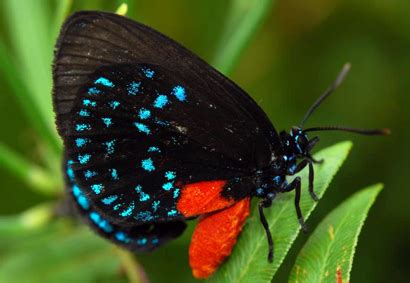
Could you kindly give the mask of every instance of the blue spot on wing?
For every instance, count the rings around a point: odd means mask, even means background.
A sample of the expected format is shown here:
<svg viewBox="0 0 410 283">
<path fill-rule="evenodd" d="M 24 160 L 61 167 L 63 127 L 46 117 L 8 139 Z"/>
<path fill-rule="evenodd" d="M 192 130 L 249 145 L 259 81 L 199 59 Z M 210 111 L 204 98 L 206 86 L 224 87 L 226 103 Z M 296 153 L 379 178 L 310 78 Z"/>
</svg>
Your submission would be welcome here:
<svg viewBox="0 0 410 283">
<path fill-rule="evenodd" d="M 80 148 L 81 148 L 89 142 L 89 139 L 83 138 L 76 138 L 75 141 L 77 147 Z"/>
<path fill-rule="evenodd" d="M 153 78 L 153 77 L 155 73 L 155 71 L 149 68 L 142 68 L 142 70 L 144 74 L 147 78 Z"/>
<path fill-rule="evenodd" d="M 114 88 L 114 84 L 111 81 L 106 78 L 102 77 L 98 78 L 96 81 L 95 79 L 95 84 L 100 84 L 104 86 L 112 88 L 113 86 Z"/>
<path fill-rule="evenodd" d="M 116 101 L 111 101 L 110 103 L 109 101 L 109 105 L 114 111 L 120 104 L 120 102 Z"/>
<path fill-rule="evenodd" d="M 178 85 L 173 88 L 172 93 L 178 100 L 182 102 L 186 100 L 186 95 L 185 88 L 179 85 Z"/>
<path fill-rule="evenodd" d="M 128 207 L 127 209 L 123 210 L 120 214 L 120 216 L 125 217 L 130 216 L 132 213 L 135 207 L 134 202 L 132 202 Z"/>
<path fill-rule="evenodd" d="M 80 189 L 77 185 L 73 185 L 72 190 L 72 192 L 74 196 L 75 197 L 77 202 L 81 207 L 82 209 L 87 210 L 90 208 L 88 200 L 85 195 Z"/>
<path fill-rule="evenodd" d="M 89 111 L 88 111 L 85 109 L 81 109 L 78 114 L 82 117 L 89 117 L 90 115 Z"/>
<path fill-rule="evenodd" d="M 150 129 L 144 124 L 138 122 L 134 122 L 135 127 L 139 130 L 137 131 L 144 133 L 148 135 L 151 133 Z"/>
<path fill-rule="evenodd" d="M 106 205 L 110 205 L 118 199 L 118 196 L 116 195 L 113 195 L 109 196 L 105 198 L 102 199 L 101 202 Z"/>
<path fill-rule="evenodd" d="M 105 187 L 101 184 L 93 184 L 92 186 L 91 184 L 91 189 L 94 193 L 98 195 L 99 194 L 101 193 L 104 188 Z"/>
<path fill-rule="evenodd" d="M 90 89 L 89 87 L 88 94 L 93 95 L 100 94 L 101 92 L 100 90 L 95 87 L 91 87 Z"/>
<path fill-rule="evenodd" d="M 89 106 L 94 107 L 98 104 L 96 102 L 88 99 L 84 99 L 83 101 L 83 105 L 85 106 Z"/>
<path fill-rule="evenodd" d="M 113 228 L 108 221 L 104 219 L 96 212 L 91 212 L 89 215 L 90 219 L 102 230 L 107 233 L 109 233 L 113 232 Z"/>
<path fill-rule="evenodd" d="M 87 162 L 91 159 L 91 155 L 89 154 L 85 154 L 83 155 L 78 155 L 78 159 L 80 163 L 80 164 L 84 164 L 89 163 Z"/>
<path fill-rule="evenodd" d="M 153 160 L 150 158 L 146 159 L 145 159 L 141 161 L 141 167 L 145 170 L 150 172 L 155 170 L 155 165 L 154 167 Z"/>
<path fill-rule="evenodd" d="M 89 170 L 86 170 L 84 173 L 84 178 L 85 176 L 86 180 L 88 180 L 93 177 L 97 175 L 97 173 L 93 171 Z"/>
<path fill-rule="evenodd" d="M 148 119 L 151 115 L 151 111 L 147 109 L 143 108 L 142 107 L 139 111 L 139 118 L 143 120 Z"/>
<path fill-rule="evenodd" d="M 111 126 L 112 124 L 112 119 L 110 118 L 101 118 L 104 124 L 105 124 L 107 128 Z"/>
<path fill-rule="evenodd" d="M 159 108 L 162 109 L 167 103 L 168 105 L 168 97 L 165 95 L 159 95 L 155 100 L 153 105 L 155 108 Z"/>
<path fill-rule="evenodd" d="M 80 132 L 85 131 L 91 130 L 91 126 L 88 124 L 76 124 L 76 131 Z"/>
<path fill-rule="evenodd" d="M 138 94 L 139 90 L 140 90 L 141 82 L 136 82 L 134 81 L 130 83 L 127 88 L 128 94 L 133 96 L 137 94 Z"/>
</svg>

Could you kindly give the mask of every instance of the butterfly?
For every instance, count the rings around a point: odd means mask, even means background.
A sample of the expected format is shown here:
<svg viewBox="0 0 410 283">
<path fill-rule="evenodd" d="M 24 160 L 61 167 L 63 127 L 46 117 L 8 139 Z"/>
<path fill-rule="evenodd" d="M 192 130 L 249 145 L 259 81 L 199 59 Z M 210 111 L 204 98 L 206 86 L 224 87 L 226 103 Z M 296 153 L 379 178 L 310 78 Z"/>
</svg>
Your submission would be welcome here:
<svg viewBox="0 0 410 283">
<path fill-rule="evenodd" d="M 196 278 L 208 278 L 229 255 L 250 212 L 250 200 L 254 197 L 260 198 L 259 211 L 269 244 L 268 260 L 273 260 L 273 241 L 262 209 L 270 206 L 279 193 L 295 191 L 295 208 L 300 224 L 305 227 L 299 204 L 301 192 L 301 179 L 297 177 L 288 182 L 287 177 L 295 175 L 305 167 L 309 168 L 309 193 L 317 201 L 313 186 L 315 159 L 309 154 L 318 141 L 318 137 L 308 138 L 308 132 L 327 130 L 342 130 L 370 134 L 384 134 L 387 130 L 364 130 L 341 127 L 322 127 L 303 129 L 303 123 L 327 96 L 340 84 L 348 69 L 347 64 L 336 81 L 309 110 L 300 126 L 278 133 L 264 112 L 252 98 L 234 83 L 191 52 L 171 39 L 144 25 L 115 14 L 92 11 L 82 11 L 74 14 L 64 23 L 56 45 L 53 69 L 53 103 L 58 131 L 64 142 L 64 166 L 68 196 L 75 204 L 82 219 L 101 236 L 133 252 L 150 251 L 181 235 L 186 227 L 186 220 L 200 217 L 189 248 L 190 265 Z"/>
</svg>

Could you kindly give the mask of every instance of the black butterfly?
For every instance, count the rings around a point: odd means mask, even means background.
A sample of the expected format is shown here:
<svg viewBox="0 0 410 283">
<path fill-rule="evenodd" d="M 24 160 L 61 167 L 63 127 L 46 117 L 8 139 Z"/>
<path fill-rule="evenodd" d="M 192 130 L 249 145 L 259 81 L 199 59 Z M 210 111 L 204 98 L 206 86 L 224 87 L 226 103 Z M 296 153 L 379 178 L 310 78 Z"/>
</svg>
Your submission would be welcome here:
<svg viewBox="0 0 410 283">
<path fill-rule="evenodd" d="M 54 85 L 53 98 L 58 130 L 65 143 L 65 166 L 68 191 L 84 220 L 102 236 L 133 251 L 151 250 L 180 235 L 186 227 L 185 220 L 202 216 L 191 242 L 190 262 L 196 277 L 208 277 L 230 252 L 249 212 L 249 199 L 254 196 L 262 198 L 258 209 L 270 243 L 269 260 L 273 255 L 273 244 L 263 212 L 264 207 L 270 206 L 277 193 L 295 190 L 296 211 L 303 228 L 304 224 L 298 203 L 300 196 L 300 177 L 288 183 L 285 178 L 309 166 L 309 192 L 316 199 L 313 189 L 313 159 L 310 152 L 319 139 L 315 137 L 309 140 L 306 132 L 322 130 L 346 130 L 369 134 L 382 134 L 381 130 L 367 131 L 336 127 L 309 128 L 295 127 L 289 132 L 277 132 L 265 114 L 252 98 L 231 81 L 192 53 L 172 40 L 148 27 L 114 14 L 89 11 L 74 14 L 64 24 L 56 46 L 53 73 Z M 305 117 L 304 121 L 341 81 L 347 71 L 346 67 L 335 83 L 312 107 Z"/>
</svg>

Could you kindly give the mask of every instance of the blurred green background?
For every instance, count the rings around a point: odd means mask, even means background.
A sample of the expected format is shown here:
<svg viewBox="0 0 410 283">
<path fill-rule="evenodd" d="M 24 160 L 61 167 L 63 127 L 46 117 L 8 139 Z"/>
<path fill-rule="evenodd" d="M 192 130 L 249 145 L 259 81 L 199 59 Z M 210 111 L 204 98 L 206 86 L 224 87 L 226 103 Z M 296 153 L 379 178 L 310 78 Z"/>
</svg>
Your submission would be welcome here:
<svg viewBox="0 0 410 283">
<path fill-rule="evenodd" d="M 275 1 L 270 5 L 265 18 L 242 53 L 229 76 L 255 99 L 268 114 L 277 130 L 288 129 L 299 122 L 310 105 L 335 77 L 344 62 L 351 62 L 352 70 L 346 81 L 329 100 L 325 102 L 308 122 L 308 126 L 333 125 L 348 125 L 360 127 L 391 127 L 392 135 L 388 137 L 365 137 L 342 133 L 321 133 L 320 148 L 348 138 L 354 142 L 353 151 L 308 223 L 312 229 L 334 207 L 357 189 L 376 182 L 385 182 L 385 188 L 371 211 L 360 238 L 353 266 L 352 277 L 354 282 L 407 282 L 410 265 L 410 213 L 409 209 L 410 191 L 408 187 L 410 132 L 406 129 L 410 121 L 410 0 L 343 0 Z M 1 184 L 0 215 L 13 215 L 45 201 L 54 200 L 55 189 L 61 190 L 57 158 L 59 149 L 45 133 L 53 126 L 51 118 L 51 64 L 54 41 L 67 10 L 71 12 L 84 9 L 115 11 L 121 2 L 128 2 L 129 10 L 127 15 L 160 31 L 186 46 L 211 64 L 220 50 L 230 42 L 222 35 L 234 1 L 224 0 L 191 1 L 187 0 L 162 1 L 158 0 L 110 1 L 5 0 L 0 2 L 0 155 L 0 176 Z M 83 283 L 93 279 L 90 269 L 102 269 L 97 282 L 114 282 L 113 275 L 120 265 L 117 259 L 111 256 L 113 247 L 89 235 L 86 229 L 78 229 L 65 220 L 26 233 L 10 218 L 9 228 L 0 230 L 0 261 L 5 260 L 9 271 L 24 273 L 20 268 L 33 264 L 36 270 L 27 272 L 32 279 L 39 278 L 45 273 L 50 273 L 49 280 L 60 280 L 75 267 Z M 187 257 L 190 230 L 182 238 L 151 254 L 140 256 L 139 260 L 152 282 L 192 282 Z M 301 235 L 273 282 L 285 282 L 299 250 L 309 235 Z M 4 166 L 10 149 L 39 167 L 21 169 L 24 164 L 20 161 Z M 33 112 L 32 108 L 43 109 L 46 130 L 41 130 L 42 118 Z M 77 255 L 67 268 L 64 264 L 71 253 Z M 41 193 L 33 187 L 33 182 L 39 187 L 48 188 Z M 115 282 L 127 282 L 124 276 Z M 38 168 L 46 168 L 44 176 Z M 61 255 L 62 247 L 67 254 Z"/>
</svg>

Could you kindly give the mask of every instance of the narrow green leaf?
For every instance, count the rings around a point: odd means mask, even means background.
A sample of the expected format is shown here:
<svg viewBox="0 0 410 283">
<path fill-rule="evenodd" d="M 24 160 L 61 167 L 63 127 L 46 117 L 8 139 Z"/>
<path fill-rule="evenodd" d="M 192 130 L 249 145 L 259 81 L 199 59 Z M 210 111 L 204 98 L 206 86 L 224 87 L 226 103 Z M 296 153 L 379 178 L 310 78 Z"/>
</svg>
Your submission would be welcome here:
<svg viewBox="0 0 410 283">
<path fill-rule="evenodd" d="M 294 205 L 294 193 L 286 193 L 278 196 L 271 207 L 265 210 L 272 236 L 275 242 L 275 252 L 273 264 L 267 261 L 268 246 L 265 232 L 260 222 L 257 207 L 254 207 L 252 214 L 239 238 L 231 256 L 228 260 L 210 280 L 212 282 L 225 282 L 248 283 L 271 282 L 273 276 L 276 272 L 294 241 L 299 233 L 300 227 L 296 217 Z M 316 160 L 324 158 L 324 163 L 315 167 L 315 190 L 318 196 L 321 197 L 329 185 L 332 179 L 346 158 L 352 146 L 351 142 L 342 142 L 321 151 L 315 155 Z M 302 179 L 302 189 L 301 208 L 306 220 L 318 203 L 312 200 L 308 192 L 307 170 L 304 170 L 300 175 Z"/>
<path fill-rule="evenodd" d="M 15 61 L 13 62 L 9 51 L 6 47 L 3 42 L 0 42 L 0 72 L 2 77 L 11 89 L 12 93 L 20 104 L 28 119 L 42 139 L 46 146 L 52 148 L 54 153 L 61 153 L 61 143 L 54 130 L 54 124 L 50 124 L 47 117 L 40 111 L 32 95 L 22 79 L 22 74 L 25 73 L 17 69 Z M 51 104 L 51 97 L 49 97 L 50 101 Z"/>
<path fill-rule="evenodd" d="M 307 283 L 334 282 L 349 282 L 353 259 L 359 235 L 369 210 L 383 186 L 381 184 L 377 184 L 362 190 L 356 193 L 331 212 L 318 226 L 298 255 L 296 262 L 291 272 L 289 282 Z"/>
<path fill-rule="evenodd" d="M 225 28 L 221 38 L 213 64 L 217 69 L 226 74 L 230 73 L 238 60 L 241 53 L 248 45 L 253 36 L 267 15 L 273 3 L 273 0 L 233 0 L 231 4 L 232 6 L 228 15 Z"/>
<path fill-rule="evenodd" d="M 50 35 L 52 33 L 51 13 L 45 0 L 6 0 L 1 3 L 4 8 L 4 13 L 8 30 L 16 61 L 18 72 L 15 72 L 24 84 L 28 91 L 18 95 L 23 95 L 29 96 L 31 106 L 41 119 L 42 123 L 46 123 L 46 128 L 54 135 L 55 143 L 59 144 L 55 131 L 51 99 L 51 68 L 54 43 Z"/>
<path fill-rule="evenodd" d="M 57 7 L 54 14 L 55 14 L 54 19 L 53 28 L 51 36 L 51 40 L 54 42 L 56 39 L 60 30 L 61 26 L 65 19 L 67 17 L 72 5 L 73 0 L 54 0 L 55 4 L 57 5 Z"/>
<path fill-rule="evenodd" d="M 107 242 L 94 235 L 87 229 L 82 228 L 69 233 L 64 233 L 64 231 L 59 231 L 48 238 L 47 242 L 8 254 L 0 263 L 0 282 L 12 282 L 16 283 L 29 282 L 35 283 L 62 282 L 112 282 L 119 276 L 120 264 L 119 258 L 115 255 L 114 248 Z"/>
<path fill-rule="evenodd" d="M 58 191 L 56 190 L 60 185 L 61 181 L 59 177 L 50 175 L 47 171 L 40 167 L 32 163 L 9 148 L 0 143 L 0 165 L 6 169 L 26 183 L 29 187 L 38 192 L 48 195 L 53 195 Z"/>
</svg>

